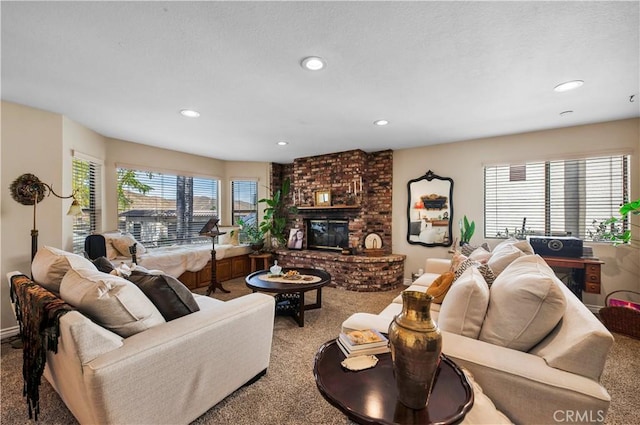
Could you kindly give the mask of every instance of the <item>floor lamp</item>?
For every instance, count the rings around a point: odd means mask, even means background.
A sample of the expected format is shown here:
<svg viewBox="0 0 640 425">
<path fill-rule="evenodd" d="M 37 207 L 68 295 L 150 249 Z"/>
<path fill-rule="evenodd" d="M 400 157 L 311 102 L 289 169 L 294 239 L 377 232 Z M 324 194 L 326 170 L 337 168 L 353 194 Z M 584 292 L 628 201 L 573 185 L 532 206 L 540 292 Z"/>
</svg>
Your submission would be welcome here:
<svg viewBox="0 0 640 425">
<path fill-rule="evenodd" d="M 32 262 L 38 248 L 38 231 L 36 223 L 37 211 L 37 204 L 43 200 L 45 196 L 53 195 L 58 198 L 63 199 L 67 199 L 74 198 L 67 214 L 74 216 L 82 214 L 82 209 L 75 197 L 75 190 L 70 196 L 63 196 L 56 194 L 51 186 L 39 180 L 37 176 L 27 173 L 18 177 L 10 186 L 11 194 L 14 200 L 24 205 L 33 205 L 33 227 L 31 231 L 31 260 Z"/>
</svg>

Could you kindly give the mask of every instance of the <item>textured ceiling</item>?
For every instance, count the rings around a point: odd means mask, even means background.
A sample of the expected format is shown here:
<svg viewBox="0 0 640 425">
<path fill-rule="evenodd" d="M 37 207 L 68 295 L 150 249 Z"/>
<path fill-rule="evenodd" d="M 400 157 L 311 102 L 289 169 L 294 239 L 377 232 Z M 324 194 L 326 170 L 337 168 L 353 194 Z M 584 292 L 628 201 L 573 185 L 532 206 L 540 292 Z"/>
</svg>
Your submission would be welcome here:
<svg viewBox="0 0 640 425">
<path fill-rule="evenodd" d="M 2 99 L 62 114 L 106 136 L 227 160 L 291 162 L 295 158 L 359 148 L 368 151 L 404 148 L 628 118 L 640 116 L 640 98 L 630 103 L 630 95 L 638 95 L 640 75 L 639 2 L 137 2 L 2 2 Z M 320 72 L 304 71 L 298 63 L 308 55 L 321 55 L 329 65 Z M 557 93 L 552 90 L 558 83 L 581 78 L 586 84 L 573 92 Z M 198 109 L 202 117 L 188 120 L 177 113 L 182 108 Z M 387 127 L 373 126 L 373 121 L 383 118 L 391 122 Z M 281 139 L 290 143 L 285 148 L 275 145 Z M 575 112 L 560 117 L 567 109 Z"/>
</svg>

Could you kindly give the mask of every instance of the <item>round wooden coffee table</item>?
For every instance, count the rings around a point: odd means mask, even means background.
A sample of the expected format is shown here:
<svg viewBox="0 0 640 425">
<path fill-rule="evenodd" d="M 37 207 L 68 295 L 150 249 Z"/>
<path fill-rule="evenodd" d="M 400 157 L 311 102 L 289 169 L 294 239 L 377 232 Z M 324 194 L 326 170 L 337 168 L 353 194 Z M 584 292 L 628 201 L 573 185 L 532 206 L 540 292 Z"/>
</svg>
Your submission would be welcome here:
<svg viewBox="0 0 640 425">
<path fill-rule="evenodd" d="M 307 283 L 300 281 L 293 281 L 290 283 L 275 282 L 266 280 L 266 276 L 269 274 L 269 270 L 263 270 L 252 273 L 246 277 L 246 285 L 255 292 L 258 291 L 265 292 L 276 293 L 276 313 L 283 312 L 292 315 L 300 327 L 304 327 L 304 311 L 321 308 L 322 296 L 322 287 L 331 282 L 331 275 L 325 271 L 316 269 L 306 268 L 283 268 L 282 273 L 292 270 L 298 271 L 300 275 L 306 275 L 318 277 L 320 280 L 312 283 Z M 316 290 L 316 301 L 312 304 L 305 304 L 304 299 L 304 293 L 312 290 Z"/>
<path fill-rule="evenodd" d="M 474 404 L 473 390 L 462 370 L 452 361 L 442 354 L 439 368 L 428 405 L 424 409 L 418 410 L 411 409 L 401 404 L 397 399 L 397 392 L 390 353 L 375 355 L 379 360 L 375 367 L 355 372 L 342 368 L 341 363 L 345 358 L 334 339 L 324 344 L 317 352 L 314 363 L 314 375 L 318 388 L 325 399 L 344 413 L 352 420 L 360 424 L 421 424 L 451 424 L 461 421 Z"/>
</svg>

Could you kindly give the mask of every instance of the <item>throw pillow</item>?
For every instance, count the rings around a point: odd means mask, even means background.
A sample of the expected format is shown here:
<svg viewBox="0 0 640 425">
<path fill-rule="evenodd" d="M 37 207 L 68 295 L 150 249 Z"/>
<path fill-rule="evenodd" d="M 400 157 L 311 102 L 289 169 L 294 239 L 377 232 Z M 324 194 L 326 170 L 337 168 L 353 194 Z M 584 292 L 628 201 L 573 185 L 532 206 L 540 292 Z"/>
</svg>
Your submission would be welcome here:
<svg viewBox="0 0 640 425">
<path fill-rule="evenodd" d="M 487 263 L 491 268 L 496 276 L 497 276 L 510 264 L 515 260 L 520 257 L 533 254 L 533 250 L 530 244 L 526 240 L 520 241 L 513 239 L 506 241 L 509 243 L 501 243 L 494 249 L 491 257 Z"/>
<path fill-rule="evenodd" d="M 71 269 L 65 275 L 60 286 L 60 292 L 61 298 L 100 325 L 125 338 L 165 322 L 164 318 L 153 304 L 136 285 L 120 277 L 100 272 L 94 269 L 83 268 L 78 270 Z"/>
<path fill-rule="evenodd" d="M 200 309 L 191 292 L 184 284 L 174 277 L 164 274 L 157 274 L 138 270 L 141 268 L 136 268 L 131 273 L 128 279 L 139 287 L 142 291 L 158 309 L 166 321 L 170 321 L 199 310 Z"/>
<path fill-rule="evenodd" d="M 102 234 L 105 239 L 105 244 L 107 257 L 110 261 L 116 258 L 120 255 L 118 251 L 114 246 L 112 242 L 113 238 L 119 238 L 122 234 L 118 231 L 109 231 L 111 232 L 106 232 Z M 131 255 L 127 254 L 127 258 Z"/>
<path fill-rule="evenodd" d="M 487 243 L 486 242 L 479 246 L 477 246 L 471 245 L 467 243 L 462 244 L 460 248 L 461 253 L 466 256 L 470 256 L 473 252 L 479 248 L 483 248 L 485 251 L 489 252 L 491 251 Z"/>
<path fill-rule="evenodd" d="M 480 272 L 476 268 L 472 267 L 464 272 L 452 285 L 442 303 L 437 321 L 440 328 L 442 330 L 477 339 L 480 333 L 489 302 L 489 289 Z"/>
<path fill-rule="evenodd" d="M 481 247 L 476 248 L 473 252 L 470 253 L 468 257 L 473 260 L 483 264 L 487 263 L 487 261 L 491 258 L 492 254 L 490 251 L 481 246 Z"/>
<path fill-rule="evenodd" d="M 136 255 L 138 256 L 142 255 L 146 253 L 146 248 L 139 242 L 129 233 L 125 233 L 119 237 L 115 237 L 110 240 L 113 246 L 118 252 L 121 255 L 127 257 L 131 257 L 131 253 L 129 251 L 129 247 L 135 244 L 137 250 Z"/>
<path fill-rule="evenodd" d="M 486 317 L 480 335 L 479 339 L 494 344 L 522 351 L 528 351 L 544 338 L 558 323 L 564 314 L 566 306 L 566 300 L 560 285 L 563 285 L 542 258 L 537 255 L 527 255 L 513 261 L 496 279 L 491 288 L 491 297 Z"/>
<path fill-rule="evenodd" d="M 468 259 L 468 257 L 464 255 L 459 251 L 455 250 L 452 257 L 449 271 L 456 273 L 456 272 L 462 263 Z"/>
<path fill-rule="evenodd" d="M 108 258 L 104 257 L 99 257 L 94 260 L 90 260 L 98 270 L 104 273 L 111 273 L 115 268 L 113 264 Z"/>
<path fill-rule="evenodd" d="M 48 246 L 44 246 L 37 251 L 31 266 L 33 280 L 48 290 L 57 294 L 60 292 L 60 285 L 63 278 L 69 269 L 76 268 L 94 268 L 93 262 L 79 255 Z"/>
<path fill-rule="evenodd" d="M 454 274 L 454 280 L 458 279 L 468 268 L 476 268 L 481 274 L 485 280 L 485 281 L 490 287 L 495 279 L 495 275 L 491 267 L 486 264 L 482 264 L 469 258 L 458 265 Z"/>
<path fill-rule="evenodd" d="M 453 272 L 445 272 L 435 279 L 429 287 L 427 288 L 426 293 L 433 296 L 433 303 L 441 304 L 450 288 L 455 276 Z"/>
</svg>

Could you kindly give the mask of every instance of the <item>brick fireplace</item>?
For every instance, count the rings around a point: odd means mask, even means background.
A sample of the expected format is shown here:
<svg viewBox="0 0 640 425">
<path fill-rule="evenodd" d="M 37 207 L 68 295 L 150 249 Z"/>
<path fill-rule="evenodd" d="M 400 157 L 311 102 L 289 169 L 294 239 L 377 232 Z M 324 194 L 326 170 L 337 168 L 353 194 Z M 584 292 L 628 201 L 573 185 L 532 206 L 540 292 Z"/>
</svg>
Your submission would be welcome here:
<svg viewBox="0 0 640 425">
<path fill-rule="evenodd" d="M 347 256 L 334 252 L 278 250 L 275 255 L 283 266 L 321 266 L 334 275 L 333 283 L 338 286 L 353 290 L 371 291 L 392 289 L 402 284 L 404 272 L 404 256 L 391 255 L 392 229 L 392 196 L 393 152 L 389 150 L 367 153 L 361 150 L 343 152 L 295 159 L 292 164 L 272 164 L 272 187 L 278 188 L 287 177 L 291 182 L 291 191 L 287 202 L 298 206 L 298 214 L 290 216 L 287 227 L 305 229 L 310 219 L 348 220 L 348 245 L 356 255 Z M 371 233 L 377 233 L 382 240 L 382 255 L 376 258 L 365 256 L 364 239 Z M 330 205 L 317 205 L 315 196 L 317 191 L 329 191 L 331 196 Z"/>
</svg>

